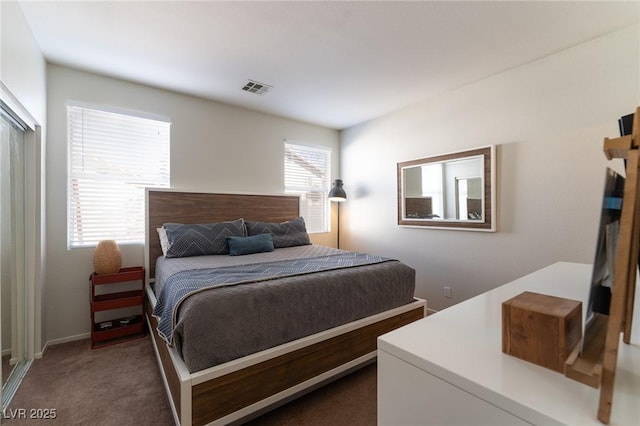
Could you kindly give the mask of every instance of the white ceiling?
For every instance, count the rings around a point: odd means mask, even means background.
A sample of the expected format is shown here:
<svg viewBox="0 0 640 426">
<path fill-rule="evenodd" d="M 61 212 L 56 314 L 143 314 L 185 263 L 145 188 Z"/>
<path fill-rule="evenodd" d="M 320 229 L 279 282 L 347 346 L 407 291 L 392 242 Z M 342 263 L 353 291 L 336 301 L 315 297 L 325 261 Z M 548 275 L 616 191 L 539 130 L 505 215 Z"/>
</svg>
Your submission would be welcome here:
<svg viewBox="0 0 640 426">
<path fill-rule="evenodd" d="M 119 2 L 70 1 L 20 1 L 23 12 L 46 59 L 51 62 L 339 129 L 352 126 L 428 98 L 532 61 L 639 22 L 640 2 L 625 2 L 459 2 L 455 1 L 381 2 L 324 1 L 320 2 L 168 1 Z M 241 90 L 248 78 L 274 86 L 266 95 L 258 96 Z"/>
</svg>

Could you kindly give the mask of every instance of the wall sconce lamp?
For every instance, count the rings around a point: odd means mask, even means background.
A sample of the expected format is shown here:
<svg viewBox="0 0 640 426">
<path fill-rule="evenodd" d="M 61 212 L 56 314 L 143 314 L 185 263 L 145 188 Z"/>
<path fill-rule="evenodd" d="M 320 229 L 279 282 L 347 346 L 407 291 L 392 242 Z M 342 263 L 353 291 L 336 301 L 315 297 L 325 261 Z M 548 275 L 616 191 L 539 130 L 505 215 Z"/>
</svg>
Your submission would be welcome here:
<svg viewBox="0 0 640 426">
<path fill-rule="evenodd" d="M 328 195 L 328 199 L 333 202 L 338 202 L 337 211 L 337 248 L 340 249 L 340 203 L 346 201 L 347 197 L 345 190 L 343 188 L 343 181 L 340 179 L 335 179 L 333 183 L 332 187 Z"/>
</svg>

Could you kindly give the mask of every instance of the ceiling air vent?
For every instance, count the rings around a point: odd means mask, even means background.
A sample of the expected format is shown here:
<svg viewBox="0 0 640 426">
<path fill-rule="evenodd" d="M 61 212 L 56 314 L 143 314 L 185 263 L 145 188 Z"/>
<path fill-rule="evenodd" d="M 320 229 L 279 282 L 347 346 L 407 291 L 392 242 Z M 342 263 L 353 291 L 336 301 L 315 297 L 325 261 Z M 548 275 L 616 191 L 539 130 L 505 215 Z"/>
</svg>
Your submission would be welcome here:
<svg viewBox="0 0 640 426">
<path fill-rule="evenodd" d="M 263 95 L 269 91 L 274 86 L 272 86 L 252 80 L 248 80 L 248 82 L 243 86 L 242 90 L 259 95 Z"/>
</svg>

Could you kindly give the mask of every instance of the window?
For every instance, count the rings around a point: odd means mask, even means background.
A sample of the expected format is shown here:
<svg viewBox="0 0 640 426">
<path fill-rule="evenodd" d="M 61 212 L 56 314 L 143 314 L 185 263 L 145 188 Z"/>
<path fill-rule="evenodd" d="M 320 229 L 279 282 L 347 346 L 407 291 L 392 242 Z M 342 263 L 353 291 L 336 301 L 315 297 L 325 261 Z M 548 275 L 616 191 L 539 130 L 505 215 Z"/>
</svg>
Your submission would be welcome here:
<svg viewBox="0 0 640 426">
<path fill-rule="evenodd" d="M 300 194 L 301 204 L 300 209 L 301 215 L 305 220 L 307 231 L 311 233 L 329 232 L 329 202 L 327 198 L 330 184 L 330 164 L 331 150 L 324 148 L 318 148 L 288 143 L 285 142 L 285 193 Z"/>
<path fill-rule="evenodd" d="M 159 120 L 70 105 L 68 105 L 68 248 L 95 246 L 99 240 L 112 239 L 122 243 L 144 241 L 145 208 L 145 187 L 168 187 L 170 182 L 169 148 L 170 144 L 170 123 L 166 120 Z"/>
<path fill-rule="evenodd" d="M 430 197 L 432 202 L 431 212 L 441 218 L 445 218 L 444 211 L 443 182 L 443 163 L 434 163 L 436 164 L 424 165 L 422 167 L 422 197 Z"/>
</svg>

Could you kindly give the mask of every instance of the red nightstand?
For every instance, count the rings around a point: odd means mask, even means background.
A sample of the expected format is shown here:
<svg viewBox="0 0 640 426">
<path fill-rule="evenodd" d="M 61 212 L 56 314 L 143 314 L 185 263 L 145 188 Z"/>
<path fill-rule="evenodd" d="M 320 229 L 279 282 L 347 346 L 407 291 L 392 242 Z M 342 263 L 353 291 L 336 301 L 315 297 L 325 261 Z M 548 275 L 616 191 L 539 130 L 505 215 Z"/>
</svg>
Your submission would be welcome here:
<svg viewBox="0 0 640 426">
<path fill-rule="evenodd" d="M 99 274 L 93 273 L 90 278 L 91 286 L 90 306 L 91 310 L 91 348 L 95 348 L 109 345 L 132 339 L 143 337 L 145 333 L 144 304 L 145 271 L 143 267 L 121 268 L 118 273 L 108 274 Z M 99 322 L 95 322 L 95 313 L 97 312 L 136 306 L 140 306 L 141 310 L 139 314 L 128 317 Z M 141 281 L 139 289 L 101 294 L 96 295 L 96 287 L 100 286 L 135 281 Z"/>
</svg>

